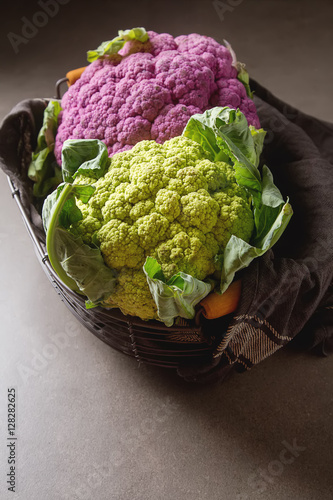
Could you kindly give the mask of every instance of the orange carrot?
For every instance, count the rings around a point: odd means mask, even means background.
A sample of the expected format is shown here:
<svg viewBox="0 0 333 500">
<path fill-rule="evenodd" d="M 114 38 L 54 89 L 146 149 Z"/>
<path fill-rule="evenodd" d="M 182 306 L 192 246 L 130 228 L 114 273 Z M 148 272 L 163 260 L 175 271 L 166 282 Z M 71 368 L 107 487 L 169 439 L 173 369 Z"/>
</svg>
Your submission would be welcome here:
<svg viewBox="0 0 333 500">
<path fill-rule="evenodd" d="M 70 71 L 66 74 L 68 81 L 67 83 L 69 87 L 70 86 L 72 85 L 79 79 L 83 72 L 86 68 L 86 65 L 85 67 L 81 67 Z"/>
<path fill-rule="evenodd" d="M 228 314 L 236 310 L 240 298 L 241 292 L 241 280 L 236 280 L 238 281 L 233 282 L 223 294 L 219 294 L 215 292 L 211 293 L 202 300 L 199 305 L 201 306 L 203 316 L 208 319 L 215 319 Z"/>
</svg>

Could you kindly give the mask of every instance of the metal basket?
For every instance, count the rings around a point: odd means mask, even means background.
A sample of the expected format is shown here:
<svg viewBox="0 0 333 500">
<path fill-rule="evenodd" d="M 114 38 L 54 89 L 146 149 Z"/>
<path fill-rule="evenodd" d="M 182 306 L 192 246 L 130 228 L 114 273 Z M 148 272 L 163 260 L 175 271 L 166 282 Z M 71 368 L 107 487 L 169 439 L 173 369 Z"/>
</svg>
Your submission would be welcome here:
<svg viewBox="0 0 333 500">
<path fill-rule="evenodd" d="M 51 283 L 62 300 L 78 320 L 97 337 L 115 349 L 135 358 L 139 362 L 169 368 L 177 368 L 184 365 L 196 365 L 210 361 L 215 348 L 221 340 L 223 333 L 220 327 L 218 336 L 208 332 L 215 330 L 192 321 L 181 319 L 173 327 L 166 327 L 163 323 L 156 321 L 144 321 L 139 318 L 122 314 L 119 309 L 105 309 L 101 307 L 86 310 L 85 303 L 85 298 L 67 287 L 58 277 L 54 271 L 49 261 L 44 242 L 39 238 L 21 202 L 19 191 L 14 185 L 11 179 L 7 177 L 11 191 L 20 211 L 27 230 L 32 240 L 37 257 Z"/>
</svg>

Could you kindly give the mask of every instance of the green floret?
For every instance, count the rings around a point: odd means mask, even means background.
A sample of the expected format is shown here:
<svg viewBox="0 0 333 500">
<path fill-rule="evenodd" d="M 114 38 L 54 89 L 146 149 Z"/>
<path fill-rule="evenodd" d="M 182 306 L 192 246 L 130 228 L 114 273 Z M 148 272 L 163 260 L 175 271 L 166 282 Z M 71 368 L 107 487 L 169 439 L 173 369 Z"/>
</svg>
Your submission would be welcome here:
<svg viewBox="0 0 333 500">
<path fill-rule="evenodd" d="M 120 192 L 121 193 L 111 193 L 108 198 L 101 210 L 101 213 L 105 222 L 108 222 L 109 220 L 116 219 L 123 221 L 129 220 L 132 207 L 132 205 L 125 200 L 125 194 Z"/>
<path fill-rule="evenodd" d="M 167 280 L 179 270 L 201 281 L 219 271 L 223 250 L 232 233 L 249 242 L 254 226 L 253 217 L 246 191 L 237 184 L 233 167 L 223 162 L 212 162 L 199 144 L 181 135 L 160 145 L 153 141 L 143 141 L 137 144 L 129 151 L 115 154 L 105 175 L 93 183 L 96 188 L 88 203 L 77 202 L 83 216 L 82 220 L 72 225 L 71 230 L 74 234 L 82 236 L 85 242 L 98 244 L 106 264 L 118 273 L 116 288 L 107 301 L 107 305 L 120 308 L 125 314 L 137 315 L 144 319 L 157 318 L 156 306 L 149 289 L 143 269 L 146 257 L 153 257 L 158 261 Z M 91 184 L 91 178 L 79 175 L 74 183 Z"/>
<path fill-rule="evenodd" d="M 224 248 L 232 235 L 234 235 L 246 241 L 250 240 L 254 227 L 254 220 L 251 208 L 246 192 L 233 180 L 233 184 L 223 191 L 213 193 L 212 197 L 219 204 L 219 212 L 216 224 L 212 229 L 212 232 L 215 236 L 221 247 Z"/>
<path fill-rule="evenodd" d="M 174 221 L 181 213 L 181 204 L 180 202 L 181 198 L 179 193 L 175 191 L 166 189 L 161 189 L 157 194 L 155 199 L 155 203 L 156 211 L 161 214 L 165 216 L 170 222 Z"/>
<path fill-rule="evenodd" d="M 166 237 L 168 233 L 168 229 L 169 223 L 166 217 L 159 213 L 155 212 L 148 215 L 146 215 L 138 219 L 134 225 L 135 231 L 139 237 L 140 245 L 146 250 L 154 249 L 158 243 Z"/>
<path fill-rule="evenodd" d="M 112 268 L 118 270 L 125 266 L 133 268 L 140 267 L 140 265 L 144 259 L 144 252 L 140 245 L 140 239 L 137 231 L 135 227 L 128 224 L 117 219 L 112 219 L 100 228 L 101 229 L 96 233 L 100 246 L 101 251 L 107 265 Z"/>
<path fill-rule="evenodd" d="M 124 267 L 117 276 L 117 287 L 113 294 L 106 300 L 104 305 L 111 307 L 117 307 L 121 310 L 123 314 L 128 314 L 134 316 L 140 316 L 142 320 L 158 319 L 156 303 L 152 299 L 145 275 L 144 274 L 141 269 L 131 269 Z"/>
<path fill-rule="evenodd" d="M 196 192 L 192 192 L 186 195 L 181 198 L 182 212 L 179 218 L 179 222 L 186 228 L 189 227 L 194 227 L 199 229 L 204 232 L 210 232 L 218 220 L 219 209 L 219 205 L 216 200 L 213 199 L 207 191 L 203 189 L 200 189 Z"/>
<path fill-rule="evenodd" d="M 169 180 L 164 172 L 163 166 L 156 163 L 147 163 L 144 158 L 141 162 L 137 162 L 130 168 L 130 183 L 125 190 L 125 196 L 126 200 L 133 204 L 146 199 L 154 198 L 158 191 L 163 188 L 167 184 Z"/>
<path fill-rule="evenodd" d="M 200 174 L 204 177 L 207 183 L 207 188 L 210 193 L 223 189 L 227 186 L 230 181 L 228 174 L 230 166 L 223 162 L 218 162 L 214 163 L 206 159 L 205 159 L 197 163 L 196 168 Z"/>
<path fill-rule="evenodd" d="M 144 200 L 140 201 L 133 205 L 132 206 L 130 213 L 130 217 L 133 222 L 143 216 L 147 215 L 155 210 L 155 205 L 153 201 L 154 200 L 149 199 L 148 200 Z"/>
<path fill-rule="evenodd" d="M 174 163 L 179 163 L 180 168 L 196 165 L 199 160 L 207 158 L 206 154 L 202 147 L 197 143 L 183 136 L 178 136 L 165 142 L 163 146 L 166 152 L 165 157 L 170 160 Z"/>
<path fill-rule="evenodd" d="M 171 276 L 177 273 L 180 269 L 187 274 L 189 274 L 201 280 L 212 274 L 217 270 L 215 265 L 214 258 L 219 251 L 219 244 L 212 234 L 205 234 L 199 230 L 193 228 L 186 231 L 177 232 L 173 238 L 169 239 L 158 245 L 153 255 L 161 265 L 163 272 L 168 280 Z"/>
<path fill-rule="evenodd" d="M 102 222 L 88 213 L 86 213 L 82 220 L 78 221 L 75 225 L 72 226 L 72 233 L 76 235 L 82 237 L 83 242 L 90 245 L 93 241 L 93 237 L 96 233 L 102 226 Z M 81 213 L 82 211 L 84 215 L 84 210 L 83 212 L 81 208 Z"/>
<path fill-rule="evenodd" d="M 206 179 L 195 166 L 187 166 L 177 171 L 176 177 L 169 180 L 168 189 L 176 191 L 180 194 L 184 195 L 192 192 L 196 192 L 201 189 L 208 190 L 208 183 Z"/>
</svg>

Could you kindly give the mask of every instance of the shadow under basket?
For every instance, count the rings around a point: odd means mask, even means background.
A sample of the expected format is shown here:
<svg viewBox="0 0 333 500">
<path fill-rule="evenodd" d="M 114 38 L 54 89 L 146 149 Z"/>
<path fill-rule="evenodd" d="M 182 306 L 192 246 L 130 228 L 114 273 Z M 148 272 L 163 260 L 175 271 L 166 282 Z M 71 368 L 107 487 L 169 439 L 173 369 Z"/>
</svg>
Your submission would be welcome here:
<svg viewBox="0 0 333 500">
<path fill-rule="evenodd" d="M 15 187 L 11 179 L 7 177 L 12 195 L 17 204 L 26 227 L 32 241 L 38 259 L 47 276 L 63 302 L 81 323 L 98 338 L 116 350 L 135 358 L 138 362 L 168 368 L 177 368 L 184 365 L 197 366 L 211 361 L 213 352 L 223 336 L 220 324 L 218 330 L 218 335 L 214 335 L 214 321 L 203 320 L 202 324 L 180 318 L 173 326 L 169 327 L 158 321 L 144 321 L 137 317 L 122 314 L 119 309 L 109 309 L 98 307 L 88 310 L 85 305 L 85 297 L 71 290 L 58 278 L 49 261 L 45 244 L 38 236 L 21 202 L 19 191 Z"/>
</svg>

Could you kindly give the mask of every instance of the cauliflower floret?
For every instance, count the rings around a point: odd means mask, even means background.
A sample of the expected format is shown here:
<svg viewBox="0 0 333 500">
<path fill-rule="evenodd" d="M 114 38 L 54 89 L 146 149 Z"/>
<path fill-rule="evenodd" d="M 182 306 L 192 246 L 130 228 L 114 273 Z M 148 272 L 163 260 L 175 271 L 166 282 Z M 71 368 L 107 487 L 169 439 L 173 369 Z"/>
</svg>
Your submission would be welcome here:
<svg viewBox="0 0 333 500">
<path fill-rule="evenodd" d="M 115 290 L 111 297 L 105 301 L 105 306 L 113 307 L 117 307 L 126 315 L 138 316 L 138 312 L 142 320 L 158 319 L 157 308 L 155 303 L 152 299 L 145 275 L 140 269 L 133 269 L 124 267 L 119 273 L 117 279 L 117 285 Z"/>
<path fill-rule="evenodd" d="M 111 219 L 98 230 L 96 234 L 99 242 L 101 251 L 107 265 L 112 268 L 119 270 L 125 266 L 134 268 L 140 265 L 144 258 L 144 252 L 140 245 L 140 239 L 135 227 L 128 224 L 117 219 Z"/>
<path fill-rule="evenodd" d="M 156 211 L 161 214 L 165 216 L 165 218 L 171 222 L 175 220 L 181 213 L 181 202 L 180 204 L 181 196 L 177 191 L 173 191 L 168 189 L 160 189 L 156 195 L 155 204 Z"/>
<path fill-rule="evenodd" d="M 87 244 L 92 244 L 94 234 L 102 227 L 102 222 L 89 214 L 88 211 L 84 210 L 79 201 L 77 206 L 81 207 L 81 212 L 83 215 L 83 219 L 79 221 L 73 226 L 72 230 L 73 234 L 77 235 L 82 237 L 83 242 Z"/>
<path fill-rule="evenodd" d="M 130 214 L 132 207 L 132 205 L 126 201 L 124 193 L 118 192 L 110 194 L 101 211 L 103 217 L 105 222 L 107 222 L 112 219 L 118 219 L 122 221 L 126 221 L 130 218 Z"/>
<path fill-rule="evenodd" d="M 139 237 L 140 244 L 145 250 L 154 249 L 159 242 L 164 239 L 167 233 L 169 224 L 167 218 L 160 214 L 155 212 L 151 213 L 151 214 L 141 217 L 135 222 L 134 226 L 137 233 Z"/>
<path fill-rule="evenodd" d="M 155 204 L 154 203 L 151 199 L 146 199 L 148 200 L 142 200 L 133 205 L 130 212 L 130 216 L 132 220 L 133 222 L 143 216 L 147 215 L 152 212 L 153 212 L 155 208 Z"/>
<path fill-rule="evenodd" d="M 199 229 L 204 232 L 210 232 L 216 223 L 217 223 L 219 211 L 219 206 L 216 200 L 204 189 L 199 189 L 198 191 L 189 193 L 181 198 L 182 212 L 178 220 L 185 227 L 194 227 Z"/>
<path fill-rule="evenodd" d="M 161 143 L 173 137 L 181 135 L 190 117 L 197 113 L 201 113 L 202 111 L 199 107 L 191 105 L 192 106 L 186 106 L 183 104 L 169 104 L 164 107 L 152 124 L 151 129 L 151 138 Z"/>
<path fill-rule="evenodd" d="M 117 153 L 113 156 L 106 174 L 94 183 L 96 189 L 87 204 L 77 201 L 83 216 L 82 220 L 71 225 L 71 232 L 82 237 L 86 243 L 98 243 L 106 264 L 118 272 L 116 290 L 108 300 L 107 305 L 120 308 L 125 314 L 137 315 L 144 319 L 156 319 L 156 307 L 148 287 L 143 269 L 146 258 L 150 256 L 156 258 L 168 280 L 180 270 L 202 280 L 219 272 L 224 248 L 232 234 L 249 241 L 254 227 L 253 216 L 246 191 L 237 184 L 233 167 L 223 162 L 211 162 L 202 148 L 198 143 L 181 136 L 167 141 L 162 145 L 152 141 L 139 142 L 130 152 Z M 91 183 L 91 179 L 81 175 L 74 181 L 82 184 Z"/>
<path fill-rule="evenodd" d="M 225 247 L 232 234 L 246 241 L 250 239 L 253 231 L 254 225 L 253 215 L 248 201 L 245 197 L 238 194 L 232 195 L 229 193 L 218 192 L 213 194 L 213 199 L 219 204 L 220 209 L 216 224 L 211 231 L 223 249 Z"/>
<path fill-rule="evenodd" d="M 167 279 L 169 278 L 180 270 L 201 280 L 214 273 L 216 269 L 214 258 L 219 251 L 219 245 L 212 235 L 213 234 L 206 235 L 201 231 L 195 228 L 186 231 L 179 231 L 174 237 L 167 240 L 158 245 L 153 255 L 160 264 Z"/>
<path fill-rule="evenodd" d="M 226 187 L 228 182 L 227 173 L 228 165 L 223 162 L 218 162 L 214 163 L 206 159 L 205 159 L 196 164 L 196 168 L 200 174 L 204 177 L 207 183 L 207 190 L 211 193 L 222 189 Z"/>
<path fill-rule="evenodd" d="M 59 166 L 61 162 L 61 151 L 63 143 L 66 139 L 97 138 L 105 142 L 110 155 L 130 149 L 139 141 L 153 139 L 160 143 L 180 135 L 192 114 L 200 113 L 215 106 L 239 108 L 245 115 L 250 125 L 261 128 L 254 103 L 247 95 L 244 86 L 237 78 L 237 71 L 233 64 L 231 52 L 212 38 L 197 34 L 182 35 L 175 38 L 166 33 L 159 34 L 148 30 L 149 41 L 142 43 L 137 40 L 128 41 L 118 55 L 114 54 L 109 58 L 97 59 L 88 66 L 81 76 L 68 90 L 64 95 L 61 103 L 63 110 L 59 117 L 59 126 L 56 137 L 55 153 Z"/>
</svg>

